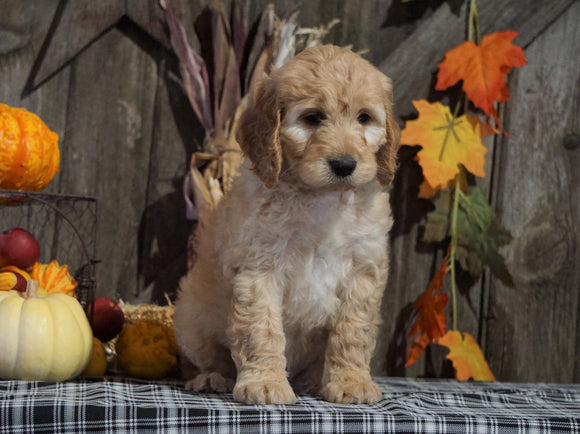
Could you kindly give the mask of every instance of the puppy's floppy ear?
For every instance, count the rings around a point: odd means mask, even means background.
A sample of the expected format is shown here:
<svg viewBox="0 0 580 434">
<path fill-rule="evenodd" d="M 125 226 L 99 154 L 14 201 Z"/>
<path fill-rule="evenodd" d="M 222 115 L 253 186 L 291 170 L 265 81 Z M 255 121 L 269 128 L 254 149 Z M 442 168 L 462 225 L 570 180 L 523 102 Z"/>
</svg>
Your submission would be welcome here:
<svg viewBox="0 0 580 434">
<path fill-rule="evenodd" d="M 282 161 L 282 154 L 279 140 L 280 112 L 276 95 L 276 86 L 275 81 L 268 77 L 255 84 L 248 106 L 240 118 L 237 127 L 236 138 L 243 152 L 253 164 L 253 171 L 267 187 L 271 188 L 278 183 Z"/>
<path fill-rule="evenodd" d="M 380 183 L 385 187 L 389 186 L 392 182 L 398 167 L 397 155 L 400 143 L 400 129 L 394 117 L 392 103 L 393 98 L 391 81 L 385 76 L 385 81 L 383 85 L 385 94 L 386 131 L 386 141 L 379 149 L 376 155 L 378 168 L 377 177 Z"/>
</svg>

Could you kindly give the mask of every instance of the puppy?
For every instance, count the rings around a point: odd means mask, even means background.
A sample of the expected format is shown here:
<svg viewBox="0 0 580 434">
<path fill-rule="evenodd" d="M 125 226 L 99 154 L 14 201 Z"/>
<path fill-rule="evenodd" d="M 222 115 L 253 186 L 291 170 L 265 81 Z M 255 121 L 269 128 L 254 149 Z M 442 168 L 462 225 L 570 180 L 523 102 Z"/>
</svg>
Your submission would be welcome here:
<svg viewBox="0 0 580 434">
<path fill-rule="evenodd" d="M 199 234 L 198 260 L 193 268 L 181 279 L 174 319 L 177 341 L 183 353 L 201 372 L 185 385 L 193 391 L 232 392 L 235 400 L 248 404 L 294 404 L 296 393 L 321 394 L 324 399 L 338 403 L 372 403 L 381 399 L 382 393 L 371 378 L 369 366 L 380 319 L 380 305 L 388 274 L 388 232 L 393 224 L 386 189 L 396 172 L 399 129 L 392 116 L 392 82 L 376 68 L 352 52 L 332 45 L 307 49 L 255 86 L 249 106 L 239 121 L 237 139 L 246 157 L 232 191 L 219 203 L 211 221 Z"/>
</svg>

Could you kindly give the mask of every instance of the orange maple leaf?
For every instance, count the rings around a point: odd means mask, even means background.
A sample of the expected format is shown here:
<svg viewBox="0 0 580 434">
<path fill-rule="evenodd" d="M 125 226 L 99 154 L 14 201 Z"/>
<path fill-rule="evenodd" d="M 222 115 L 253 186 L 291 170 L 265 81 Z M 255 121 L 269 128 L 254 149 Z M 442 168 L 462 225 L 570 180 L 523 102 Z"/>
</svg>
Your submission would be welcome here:
<svg viewBox="0 0 580 434">
<path fill-rule="evenodd" d="M 494 102 L 506 102 L 509 98 L 509 93 L 507 88 L 506 77 L 513 67 L 520 67 L 527 64 L 524 52 L 521 47 L 512 44 L 512 40 L 517 36 L 518 32 L 514 31 L 503 31 L 484 36 L 480 44 L 476 45 L 473 41 L 466 41 L 445 54 L 443 61 L 438 65 L 439 69 L 435 90 L 444 90 L 463 79 L 463 90 L 467 96 L 474 104 L 485 112 L 488 117 L 491 113 L 497 121 L 497 112 L 494 106 Z"/>
<path fill-rule="evenodd" d="M 473 337 L 468 333 L 463 333 L 455 331 L 448 331 L 444 336 L 439 338 L 436 342 L 440 345 L 447 347 L 450 351 L 446 358 L 451 360 L 456 371 L 456 378 L 460 380 L 465 381 L 472 379 L 476 381 L 495 381 L 495 378 L 488 365 L 479 346 Z"/>
<path fill-rule="evenodd" d="M 426 180 L 422 180 L 424 181 L 419 185 L 419 191 L 417 195 L 418 198 L 427 199 L 431 198 L 441 190 L 448 187 L 452 187 L 454 184 L 454 180 L 450 181 L 447 186 L 432 187 Z"/>
<path fill-rule="evenodd" d="M 498 134 L 499 131 L 491 125 L 487 123 L 481 121 L 481 119 L 477 116 L 466 115 L 468 121 L 471 125 L 475 132 L 479 135 L 482 140 L 491 135 Z"/>
<path fill-rule="evenodd" d="M 479 130 L 473 128 L 467 116 L 463 115 L 457 118 L 453 117 L 448 107 L 437 102 L 431 104 L 424 99 L 412 102 L 419 113 L 418 119 L 407 122 L 401 136 L 401 143 L 409 146 L 420 145 L 423 149 L 418 152 L 416 157 L 423 170 L 423 174 L 431 189 L 435 190 L 447 187 L 449 183 L 459 172 L 459 164 L 463 165 L 468 171 L 477 176 L 484 177 L 485 155 L 488 149 L 482 145 Z"/>
<path fill-rule="evenodd" d="M 429 344 L 444 335 L 446 331 L 446 317 L 444 313 L 444 309 L 448 302 L 448 295 L 444 293 L 435 293 L 435 291 L 440 291 L 444 286 L 444 278 L 447 272 L 448 264 L 449 250 L 442 261 L 439 269 L 431 281 L 426 291 L 419 296 L 411 308 L 420 310 L 407 336 L 409 338 L 418 334 L 412 342 L 408 352 L 405 367 L 408 367 L 416 362 Z"/>
</svg>

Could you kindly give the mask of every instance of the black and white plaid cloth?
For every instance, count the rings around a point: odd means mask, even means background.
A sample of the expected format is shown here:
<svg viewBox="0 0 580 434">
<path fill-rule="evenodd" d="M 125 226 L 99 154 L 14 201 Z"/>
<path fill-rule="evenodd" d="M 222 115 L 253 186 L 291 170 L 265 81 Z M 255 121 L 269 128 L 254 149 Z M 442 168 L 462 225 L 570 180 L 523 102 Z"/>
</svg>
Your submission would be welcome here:
<svg viewBox="0 0 580 434">
<path fill-rule="evenodd" d="M 83 433 L 87 432 L 126 433 L 142 432 L 279 433 L 309 432 L 330 433 L 379 433 L 383 432 L 428 433 L 580 433 L 580 385 L 493 383 L 469 383 L 443 380 L 376 378 L 383 392 L 383 400 L 373 405 L 334 405 L 312 397 L 299 397 L 297 404 L 267 406 L 245 405 L 234 402 L 231 395 L 199 394 L 186 391 L 178 384 L 163 384 L 114 379 L 96 380 L 79 380 L 60 383 L 0 381 L 0 434 L 40 432 L 53 433 Z"/>
</svg>

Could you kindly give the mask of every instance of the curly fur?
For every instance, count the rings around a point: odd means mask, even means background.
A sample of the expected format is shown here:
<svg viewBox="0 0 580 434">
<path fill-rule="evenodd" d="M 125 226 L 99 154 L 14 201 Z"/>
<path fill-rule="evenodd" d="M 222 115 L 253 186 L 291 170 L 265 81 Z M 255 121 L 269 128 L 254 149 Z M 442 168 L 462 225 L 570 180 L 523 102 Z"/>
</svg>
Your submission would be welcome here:
<svg viewBox="0 0 580 434">
<path fill-rule="evenodd" d="M 383 73 L 349 50 L 331 46 L 308 49 L 256 85 L 249 106 L 239 121 L 237 138 L 247 158 L 231 192 L 220 202 L 211 222 L 200 232 L 197 264 L 182 278 L 174 318 L 177 339 L 183 354 L 201 370 L 185 387 L 198 391 L 232 391 L 237 401 L 262 404 L 295 402 L 295 390 L 300 393 L 321 393 L 326 400 L 341 403 L 368 403 L 381 399 L 380 389 L 372 382 L 369 366 L 380 319 L 379 309 L 388 274 L 388 234 L 392 221 L 386 188 L 396 172 L 399 129 L 393 118 L 391 82 Z"/>
</svg>

